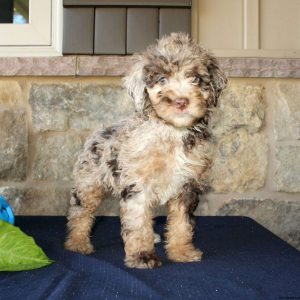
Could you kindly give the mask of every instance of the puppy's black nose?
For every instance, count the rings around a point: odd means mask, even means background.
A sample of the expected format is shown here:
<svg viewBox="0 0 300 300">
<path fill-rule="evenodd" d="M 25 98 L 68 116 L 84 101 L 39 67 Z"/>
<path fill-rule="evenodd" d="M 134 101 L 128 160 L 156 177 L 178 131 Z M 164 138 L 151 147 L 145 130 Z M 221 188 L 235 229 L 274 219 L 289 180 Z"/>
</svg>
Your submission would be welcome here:
<svg viewBox="0 0 300 300">
<path fill-rule="evenodd" d="M 190 101 L 186 98 L 178 98 L 174 100 L 176 108 L 181 109 L 179 110 L 184 110 L 187 106 L 189 102 Z"/>
</svg>

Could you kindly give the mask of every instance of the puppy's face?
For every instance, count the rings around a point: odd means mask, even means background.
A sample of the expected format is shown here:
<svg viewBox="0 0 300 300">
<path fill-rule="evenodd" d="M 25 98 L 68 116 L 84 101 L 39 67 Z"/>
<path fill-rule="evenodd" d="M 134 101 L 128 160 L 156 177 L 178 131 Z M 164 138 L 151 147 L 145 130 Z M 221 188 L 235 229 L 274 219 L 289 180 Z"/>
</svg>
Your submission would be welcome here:
<svg viewBox="0 0 300 300">
<path fill-rule="evenodd" d="M 226 85 L 227 79 L 223 72 L 219 67 L 218 63 L 214 56 L 190 39 L 188 35 L 183 33 L 173 33 L 158 40 L 156 44 L 149 46 L 145 52 L 133 56 L 134 65 L 124 80 L 125 87 L 135 103 L 136 111 L 146 113 L 154 110 L 157 116 L 176 127 L 189 127 L 193 125 L 203 118 L 207 120 L 209 116 L 209 111 L 211 107 L 216 105 L 219 95 Z"/>
<path fill-rule="evenodd" d="M 144 72 L 147 92 L 154 110 L 159 117 L 169 123 L 177 127 L 187 127 L 192 126 L 195 122 L 203 117 L 207 113 L 208 107 L 208 100 L 210 97 L 209 80 L 209 75 L 205 68 L 200 66 L 183 66 L 169 65 L 168 68 L 159 68 L 153 66 L 145 67 Z"/>
</svg>

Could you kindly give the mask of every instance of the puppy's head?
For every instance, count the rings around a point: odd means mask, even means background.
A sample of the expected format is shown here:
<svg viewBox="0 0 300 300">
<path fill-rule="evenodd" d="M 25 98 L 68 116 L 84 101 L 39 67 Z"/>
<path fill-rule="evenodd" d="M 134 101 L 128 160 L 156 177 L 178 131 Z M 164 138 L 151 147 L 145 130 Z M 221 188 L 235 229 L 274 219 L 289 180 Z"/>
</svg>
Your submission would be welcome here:
<svg viewBox="0 0 300 300">
<path fill-rule="evenodd" d="M 219 68 L 217 61 L 209 52 L 202 48 L 194 42 L 185 33 L 172 33 L 171 35 L 163 37 L 154 45 L 149 47 L 144 53 L 135 55 L 134 60 L 133 68 L 125 78 L 124 83 L 135 104 L 136 110 L 140 112 L 144 112 L 150 110 L 154 111 L 158 117 L 177 127 L 190 127 L 208 115 L 210 108 L 216 105 L 219 96 L 226 84 L 227 80 L 224 74 Z"/>
</svg>

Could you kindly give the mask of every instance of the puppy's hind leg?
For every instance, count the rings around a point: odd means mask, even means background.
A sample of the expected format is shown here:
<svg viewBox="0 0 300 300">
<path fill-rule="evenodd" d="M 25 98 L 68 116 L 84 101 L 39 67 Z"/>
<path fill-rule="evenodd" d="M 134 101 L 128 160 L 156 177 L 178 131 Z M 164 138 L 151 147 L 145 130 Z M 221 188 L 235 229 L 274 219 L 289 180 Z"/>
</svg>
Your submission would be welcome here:
<svg viewBox="0 0 300 300">
<path fill-rule="evenodd" d="M 94 221 L 94 215 L 97 208 L 100 204 L 102 200 L 103 196 L 102 189 L 97 185 L 88 185 L 84 186 L 77 185 L 72 191 L 71 203 L 68 214 L 68 235 L 65 244 L 66 249 L 84 254 L 89 254 L 93 252 L 94 248 L 90 241 L 90 237 L 91 229 L 93 225 Z"/>
</svg>

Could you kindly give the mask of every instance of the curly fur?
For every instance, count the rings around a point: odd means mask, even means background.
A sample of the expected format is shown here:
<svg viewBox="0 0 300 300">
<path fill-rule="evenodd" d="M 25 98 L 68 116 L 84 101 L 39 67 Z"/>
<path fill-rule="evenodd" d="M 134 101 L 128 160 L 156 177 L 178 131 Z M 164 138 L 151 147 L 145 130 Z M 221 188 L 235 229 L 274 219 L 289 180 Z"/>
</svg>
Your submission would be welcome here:
<svg viewBox="0 0 300 300">
<path fill-rule="evenodd" d="M 109 128 L 97 130 L 86 142 L 85 146 L 76 163 L 74 170 L 75 180 L 68 217 L 69 234 L 65 245 L 67 249 L 87 254 L 94 250 L 89 238 L 95 211 L 102 201 L 106 192 L 110 192 L 120 198 L 122 231 L 126 254 L 125 263 L 128 267 L 145 268 L 152 268 L 162 265 L 155 253 L 154 244 L 155 237 L 152 224 L 152 208 L 157 205 L 167 204 L 169 212 L 166 237 L 166 249 L 169 259 L 176 261 L 193 261 L 201 259 L 202 253 L 192 245 L 193 227 L 192 214 L 198 203 L 198 194 L 206 189 L 206 174 L 210 164 L 210 145 L 207 124 L 211 111 L 226 83 L 226 78 L 220 69 L 216 60 L 208 51 L 200 47 L 186 35 L 181 33 L 175 33 L 164 37 L 142 54 L 135 55 L 132 69 L 123 81 L 135 104 L 136 114 L 131 119 Z"/>
</svg>

